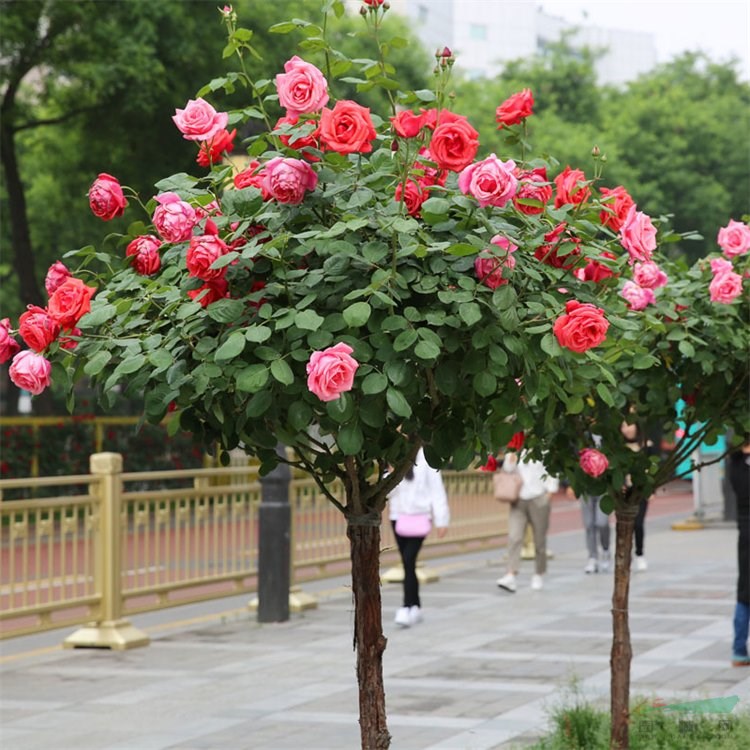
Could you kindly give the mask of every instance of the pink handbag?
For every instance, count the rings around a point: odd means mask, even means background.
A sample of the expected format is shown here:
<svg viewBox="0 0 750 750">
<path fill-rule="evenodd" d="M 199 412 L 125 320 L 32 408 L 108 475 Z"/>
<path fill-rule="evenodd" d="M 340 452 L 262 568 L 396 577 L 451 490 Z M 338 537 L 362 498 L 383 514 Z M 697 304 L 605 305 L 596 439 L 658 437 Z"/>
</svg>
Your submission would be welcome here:
<svg viewBox="0 0 750 750">
<path fill-rule="evenodd" d="M 397 518 L 395 524 L 395 530 L 398 535 L 404 537 L 425 537 L 430 533 L 432 526 L 431 518 L 429 514 L 400 514 Z"/>
</svg>

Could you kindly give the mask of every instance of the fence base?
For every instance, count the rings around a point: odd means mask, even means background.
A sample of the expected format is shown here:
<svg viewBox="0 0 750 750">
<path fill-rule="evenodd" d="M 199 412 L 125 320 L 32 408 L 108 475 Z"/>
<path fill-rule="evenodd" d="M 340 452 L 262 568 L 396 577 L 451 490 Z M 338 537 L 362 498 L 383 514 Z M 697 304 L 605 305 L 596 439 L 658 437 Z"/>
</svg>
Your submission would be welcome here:
<svg viewBox="0 0 750 750">
<path fill-rule="evenodd" d="M 318 606 L 318 600 L 313 596 L 305 592 L 298 586 L 294 586 L 290 589 L 289 596 L 289 610 L 296 613 L 311 609 L 316 609 Z M 258 596 L 254 596 L 248 604 L 248 608 L 253 611 L 257 611 L 259 604 Z"/>
<path fill-rule="evenodd" d="M 77 630 L 63 641 L 63 648 L 97 648 L 117 650 L 124 650 L 147 645 L 151 642 L 148 635 L 133 626 L 125 619 L 114 621 L 104 621 L 100 623 L 91 623 Z"/>
<path fill-rule="evenodd" d="M 385 572 L 380 575 L 381 583 L 401 583 L 404 579 L 404 573 L 403 566 L 399 564 L 390 568 Z M 424 567 L 418 564 L 416 570 L 417 579 L 421 583 L 432 583 L 440 580 L 439 574 L 432 570 Z"/>
</svg>

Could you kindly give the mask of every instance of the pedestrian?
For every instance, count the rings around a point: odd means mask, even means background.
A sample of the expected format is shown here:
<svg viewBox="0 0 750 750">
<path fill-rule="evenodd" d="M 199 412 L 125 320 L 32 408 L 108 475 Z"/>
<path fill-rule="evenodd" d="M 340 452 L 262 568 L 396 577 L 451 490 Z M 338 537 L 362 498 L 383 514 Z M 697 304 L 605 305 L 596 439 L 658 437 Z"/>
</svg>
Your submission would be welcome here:
<svg viewBox="0 0 750 750">
<path fill-rule="evenodd" d="M 510 451 L 505 454 L 501 471 L 519 473 L 521 480 L 518 500 L 510 504 L 508 527 L 508 566 L 506 574 L 497 580 L 498 587 L 514 594 L 517 588 L 516 576 L 519 572 L 524 533 L 527 522 L 532 526 L 535 550 L 535 572 L 532 576 L 531 585 L 532 590 L 541 590 L 547 563 L 546 541 L 550 514 L 550 493 L 556 492 L 559 487 L 559 481 L 549 476 L 543 464 Z"/>
<path fill-rule="evenodd" d="M 450 516 L 445 488 L 439 471 L 429 466 L 421 447 L 412 466 L 402 481 L 389 493 L 389 514 L 404 569 L 403 592 L 403 605 L 396 612 L 395 623 L 402 627 L 409 627 L 422 621 L 422 614 L 416 566 L 418 556 L 425 539 L 434 523 L 438 538 L 443 538 L 447 532 Z"/>
<path fill-rule="evenodd" d="M 585 574 L 591 574 L 601 572 L 608 572 L 610 568 L 610 531 L 609 516 L 601 510 L 600 503 L 602 495 L 590 495 L 584 494 L 579 498 L 581 507 L 588 559 L 584 569 Z M 567 487 L 566 493 L 569 498 L 574 499 L 575 495 L 571 487 Z"/>
<path fill-rule="evenodd" d="M 750 657 L 748 653 L 748 639 L 750 624 L 750 436 L 741 448 L 731 453 L 727 460 L 727 471 L 729 482 L 736 497 L 738 533 L 738 545 L 737 549 L 738 567 L 736 602 L 734 615 L 733 666 L 750 666 Z"/>
<path fill-rule="evenodd" d="M 644 498 L 640 501 L 634 524 L 635 558 L 635 570 L 642 573 L 648 569 L 648 564 L 644 554 L 645 532 L 645 519 L 649 502 L 648 498 Z M 636 453 L 645 447 L 650 447 L 648 443 L 644 444 L 637 424 L 631 424 L 624 421 L 621 426 L 621 432 L 628 448 Z M 629 474 L 626 480 L 626 486 L 633 486 Z"/>
</svg>

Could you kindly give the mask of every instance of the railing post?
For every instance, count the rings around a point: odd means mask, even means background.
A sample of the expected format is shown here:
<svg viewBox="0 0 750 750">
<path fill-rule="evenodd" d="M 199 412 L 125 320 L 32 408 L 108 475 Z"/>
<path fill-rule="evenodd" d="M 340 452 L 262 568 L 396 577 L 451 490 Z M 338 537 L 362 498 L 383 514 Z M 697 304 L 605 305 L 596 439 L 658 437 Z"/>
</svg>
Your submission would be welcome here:
<svg viewBox="0 0 750 750">
<path fill-rule="evenodd" d="M 122 618 L 122 543 L 123 531 L 121 527 L 122 489 L 122 456 L 117 453 L 103 452 L 90 456 L 90 473 L 99 477 L 98 492 L 100 497 L 99 512 L 99 524 L 95 534 L 95 577 L 101 596 L 101 619 L 86 625 L 64 640 L 63 646 L 70 648 L 83 647 L 121 650 L 149 644 L 149 637 Z"/>
</svg>

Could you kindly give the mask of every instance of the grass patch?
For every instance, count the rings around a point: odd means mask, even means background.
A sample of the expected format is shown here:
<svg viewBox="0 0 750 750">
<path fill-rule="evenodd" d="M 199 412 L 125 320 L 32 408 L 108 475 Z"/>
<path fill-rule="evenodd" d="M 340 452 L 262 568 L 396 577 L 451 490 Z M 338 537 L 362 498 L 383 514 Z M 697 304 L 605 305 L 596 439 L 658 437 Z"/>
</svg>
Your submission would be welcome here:
<svg viewBox="0 0 750 750">
<path fill-rule="evenodd" d="M 725 714 L 708 714 L 675 712 L 643 707 L 649 702 L 643 702 L 640 709 L 633 709 L 630 727 L 630 750 L 747 750 L 750 746 L 750 714 L 744 712 Z M 552 732 L 527 750 L 608 750 L 610 725 L 608 712 L 585 701 L 578 701 L 575 705 L 555 709 L 552 714 Z"/>
</svg>

